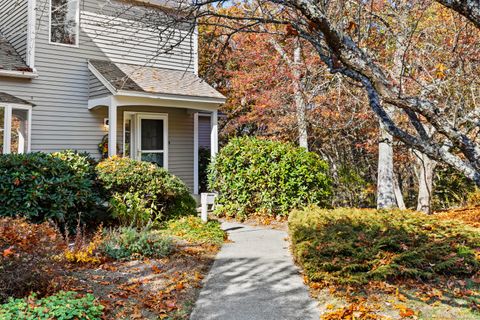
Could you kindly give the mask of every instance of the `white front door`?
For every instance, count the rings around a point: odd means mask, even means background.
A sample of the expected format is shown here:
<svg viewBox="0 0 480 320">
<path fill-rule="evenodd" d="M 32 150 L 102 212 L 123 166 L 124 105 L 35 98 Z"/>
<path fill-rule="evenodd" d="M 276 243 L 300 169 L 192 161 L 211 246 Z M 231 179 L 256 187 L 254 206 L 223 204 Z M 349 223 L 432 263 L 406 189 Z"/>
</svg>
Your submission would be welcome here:
<svg viewBox="0 0 480 320">
<path fill-rule="evenodd" d="M 166 114 L 142 113 L 138 113 L 133 116 L 135 120 L 135 125 L 133 129 L 133 137 L 135 140 L 135 149 L 136 151 L 134 155 L 135 159 L 155 163 L 159 166 L 168 169 L 168 118 Z"/>
</svg>

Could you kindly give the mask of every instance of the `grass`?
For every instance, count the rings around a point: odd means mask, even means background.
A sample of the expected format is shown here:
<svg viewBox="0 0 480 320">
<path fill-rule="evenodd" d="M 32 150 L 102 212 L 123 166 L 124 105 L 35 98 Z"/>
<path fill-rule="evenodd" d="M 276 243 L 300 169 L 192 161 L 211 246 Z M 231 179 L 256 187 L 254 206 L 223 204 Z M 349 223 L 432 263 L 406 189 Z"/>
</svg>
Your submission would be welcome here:
<svg viewBox="0 0 480 320">
<path fill-rule="evenodd" d="M 200 218 L 193 216 L 188 216 L 167 222 L 162 232 L 168 235 L 179 237 L 190 242 L 197 243 L 204 243 L 216 245 L 221 245 L 224 241 L 226 237 L 226 233 L 222 230 L 218 221 L 208 221 L 207 223 L 203 223 Z"/>
</svg>

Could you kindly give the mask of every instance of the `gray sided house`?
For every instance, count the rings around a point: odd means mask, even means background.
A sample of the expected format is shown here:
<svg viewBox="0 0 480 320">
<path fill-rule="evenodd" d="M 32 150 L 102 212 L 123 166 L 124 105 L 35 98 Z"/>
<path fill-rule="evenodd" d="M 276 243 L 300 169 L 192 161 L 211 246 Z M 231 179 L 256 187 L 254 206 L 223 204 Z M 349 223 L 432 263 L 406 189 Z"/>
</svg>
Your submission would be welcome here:
<svg viewBox="0 0 480 320">
<path fill-rule="evenodd" d="M 198 147 L 209 147 L 213 155 L 218 151 L 217 110 L 226 98 L 198 77 L 198 55 L 197 36 L 194 25 L 170 23 L 165 12 L 174 12 L 172 7 L 153 1 L 95 0 L 0 0 L 0 153 L 51 152 L 67 149 L 85 151 L 100 159 L 102 154 L 112 156 L 116 154 L 140 160 L 155 162 L 183 180 L 194 194 L 198 194 Z"/>
</svg>

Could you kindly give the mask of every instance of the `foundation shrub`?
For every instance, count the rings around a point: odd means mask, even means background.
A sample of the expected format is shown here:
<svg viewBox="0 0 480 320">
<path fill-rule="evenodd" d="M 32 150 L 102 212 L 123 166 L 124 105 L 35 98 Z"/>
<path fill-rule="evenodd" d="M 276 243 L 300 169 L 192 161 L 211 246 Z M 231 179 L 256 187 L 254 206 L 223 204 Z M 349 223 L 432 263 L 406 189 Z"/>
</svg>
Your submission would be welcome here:
<svg viewBox="0 0 480 320">
<path fill-rule="evenodd" d="M 218 154 L 209 175 L 210 189 L 215 190 L 219 193 L 216 212 L 221 215 L 233 216 L 242 219 L 252 215 L 285 216 L 293 209 L 309 205 L 327 206 L 331 193 L 331 180 L 328 175 L 328 165 L 316 154 L 295 146 L 293 144 L 259 139 L 250 137 L 233 138 Z"/>
<path fill-rule="evenodd" d="M 79 218 L 86 221 L 99 202 L 97 187 L 92 159 L 88 155 L 76 153 L 72 151 L 67 151 L 55 154 L 37 153 L 0 155 L 0 216 L 24 217 L 33 222 L 38 223 L 51 220 L 62 226 L 69 225 L 75 226 Z"/>
<path fill-rule="evenodd" d="M 195 213 L 196 203 L 190 194 L 187 186 L 179 179 L 165 170 L 151 163 L 133 160 L 128 158 L 112 157 L 99 163 L 96 168 L 98 177 L 109 194 L 111 198 L 110 204 L 113 215 L 124 225 L 134 225 L 138 227 L 144 226 L 151 222 L 162 221 L 175 217 Z"/>
</svg>

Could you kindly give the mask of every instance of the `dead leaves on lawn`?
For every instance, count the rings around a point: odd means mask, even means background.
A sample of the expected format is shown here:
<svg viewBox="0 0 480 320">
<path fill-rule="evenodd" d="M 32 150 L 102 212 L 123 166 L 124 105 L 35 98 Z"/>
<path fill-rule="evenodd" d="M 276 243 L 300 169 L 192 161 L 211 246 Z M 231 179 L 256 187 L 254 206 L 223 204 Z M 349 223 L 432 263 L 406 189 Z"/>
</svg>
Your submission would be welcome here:
<svg viewBox="0 0 480 320">
<path fill-rule="evenodd" d="M 212 260 L 210 259 L 219 247 L 203 247 L 186 245 L 182 247 L 174 254 L 168 258 L 126 262 L 107 262 L 97 266 L 93 266 L 89 269 L 84 266 L 72 270 L 71 280 L 65 289 L 80 292 L 89 292 L 98 297 L 101 303 L 105 308 L 105 319 L 163 319 L 167 318 L 184 319 L 188 313 L 184 309 L 187 301 L 193 302 L 196 293 Z"/>
</svg>

